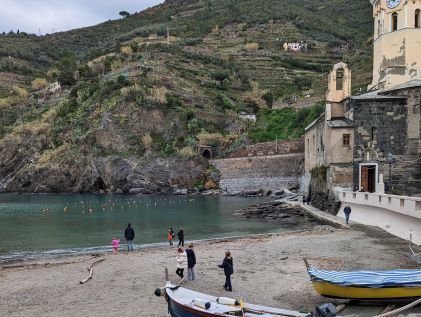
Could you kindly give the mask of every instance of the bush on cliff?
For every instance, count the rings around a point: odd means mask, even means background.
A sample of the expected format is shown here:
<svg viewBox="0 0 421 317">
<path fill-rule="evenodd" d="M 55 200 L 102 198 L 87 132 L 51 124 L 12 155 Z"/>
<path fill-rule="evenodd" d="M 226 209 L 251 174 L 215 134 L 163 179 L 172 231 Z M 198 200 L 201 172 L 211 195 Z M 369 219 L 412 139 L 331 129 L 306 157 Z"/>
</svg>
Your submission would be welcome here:
<svg viewBox="0 0 421 317">
<path fill-rule="evenodd" d="M 301 109 L 297 111 L 292 108 L 285 108 L 278 110 L 273 110 L 265 109 L 260 112 L 256 123 L 249 131 L 249 137 L 255 143 L 271 141 L 276 139 L 281 140 L 293 139 L 301 137 L 304 133 L 304 128 L 318 117 L 324 111 L 323 102 L 308 108 Z"/>
</svg>

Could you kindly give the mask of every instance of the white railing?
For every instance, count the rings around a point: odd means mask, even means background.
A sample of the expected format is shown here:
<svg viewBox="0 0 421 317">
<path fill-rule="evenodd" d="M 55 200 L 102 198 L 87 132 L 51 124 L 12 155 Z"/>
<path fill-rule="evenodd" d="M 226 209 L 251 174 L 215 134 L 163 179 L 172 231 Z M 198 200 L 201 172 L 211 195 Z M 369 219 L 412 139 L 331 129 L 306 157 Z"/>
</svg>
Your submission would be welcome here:
<svg viewBox="0 0 421 317">
<path fill-rule="evenodd" d="M 377 193 L 356 192 L 340 190 L 337 190 L 337 194 L 338 198 L 342 203 L 346 203 L 364 205 L 386 209 L 390 211 L 417 218 L 417 219 L 421 219 L 421 198 L 415 197 L 404 196 L 400 196 Z"/>
</svg>

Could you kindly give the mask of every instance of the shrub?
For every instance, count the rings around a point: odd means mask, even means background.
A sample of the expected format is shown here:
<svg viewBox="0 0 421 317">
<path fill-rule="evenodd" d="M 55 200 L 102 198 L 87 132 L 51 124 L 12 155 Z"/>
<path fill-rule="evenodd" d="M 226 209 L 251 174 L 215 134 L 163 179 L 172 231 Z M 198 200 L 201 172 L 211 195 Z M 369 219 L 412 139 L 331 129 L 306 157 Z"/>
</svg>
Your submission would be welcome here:
<svg viewBox="0 0 421 317">
<path fill-rule="evenodd" d="M 200 144 L 203 145 L 215 146 L 219 144 L 223 141 L 224 138 L 221 133 L 207 133 L 203 132 L 197 135 L 197 139 L 198 139 Z"/>
<path fill-rule="evenodd" d="M 145 148 L 147 149 L 151 149 L 151 148 L 153 144 L 153 140 L 152 136 L 148 133 L 146 134 L 142 137 L 142 141 Z"/>
<path fill-rule="evenodd" d="M 285 140 L 298 138 L 304 134 L 304 128 L 318 117 L 323 112 L 324 108 L 323 104 L 321 103 L 311 107 L 301 109 L 296 111 L 292 108 L 285 108 L 278 110 L 264 110 L 259 113 L 258 119 L 255 125 L 248 132 L 249 137 L 256 143 L 275 140 L 277 136 L 279 140 Z"/>
<path fill-rule="evenodd" d="M 244 45 L 245 50 L 252 52 L 258 51 L 259 49 L 259 44 L 257 43 L 248 43 Z"/>
<path fill-rule="evenodd" d="M 121 52 L 128 55 L 132 55 L 133 54 L 133 50 L 132 50 L 131 46 L 124 46 L 122 47 L 121 48 Z"/>
<path fill-rule="evenodd" d="M 167 95 L 167 89 L 164 87 L 156 87 L 151 90 L 151 99 L 156 102 L 160 104 L 166 104 L 167 102 L 166 93 Z"/>
<path fill-rule="evenodd" d="M 183 106 L 182 101 L 178 98 L 180 97 L 169 95 L 167 93 L 166 97 L 167 101 L 167 106 L 170 108 L 174 108 L 174 109 L 178 107 L 182 107 Z"/>
<path fill-rule="evenodd" d="M 192 157 L 196 155 L 196 153 L 193 147 L 189 146 L 186 146 L 179 150 L 178 149 L 178 154 L 183 157 Z"/>
<path fill-rule="evenodd" d="M 25 98 L 25 100 L 28 96 L 28 92 L 25 88 L 17 87 L 19 86 L 15 86 L 14 85 L 13 90 L 20 98 Z"/>
<path fill-rule="evenodd" d="M 31 83 L 32 89 L 36 90 L 40 90 L 45 88 L 48 84 L 47 80 L 44 78 L 35 78 Z"/>
</svg>

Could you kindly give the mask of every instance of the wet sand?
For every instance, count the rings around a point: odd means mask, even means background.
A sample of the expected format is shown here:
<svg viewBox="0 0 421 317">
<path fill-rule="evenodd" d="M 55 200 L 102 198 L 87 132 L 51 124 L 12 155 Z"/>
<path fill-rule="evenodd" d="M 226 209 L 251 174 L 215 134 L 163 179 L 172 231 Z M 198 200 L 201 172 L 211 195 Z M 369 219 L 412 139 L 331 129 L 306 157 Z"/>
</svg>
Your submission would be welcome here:
<svg viewBox="0 0 421 317">
<path fill-rule="evenodd" d="M 197 281 L 185 283 L 188 288 L 218 296 L 223 295 L 242 299 L 248 302 L 292 309 L 313 309 L 315 305 L 327 301 L 316 294 L 309 280 L 302 258 L 306 256 L 315 267 L 333 269 L 384 269 L 411 268 L 415 267 L 408 259 L 409 250 L 405 241 L 394 237 L 380 230 L 363 226 L 353 226 L 352 230 L 340 230 L 293 233 L 197 243 L 195 249 L 197 260 Z M 176 263 L 176 247 L 162 248 L 102 255 L 99 259 L 106 259 L 94 267 L 93 279 L 81 286 L 78 282 L 88 276 L 87 267 L 97 259 L 89 256 L 58 259 L 47 265 L 40 263 L 17 268 L 1 268 L 0 273 L 0 316 L 157 316 L 162 317 L 167 316 L 167 307 L 163 298 L 158 298 L 153 295 L 154 288 L 164 286 L 164 267 L 169 267 L 172 282 L 180 279 L 175 275 Z M 222 261 L 226 249 L 231 251 L 234 258 L 233 293 L 226 293 L 222 288 L 224 280 L 223 271 L 217 267 Z"/>
</svg>

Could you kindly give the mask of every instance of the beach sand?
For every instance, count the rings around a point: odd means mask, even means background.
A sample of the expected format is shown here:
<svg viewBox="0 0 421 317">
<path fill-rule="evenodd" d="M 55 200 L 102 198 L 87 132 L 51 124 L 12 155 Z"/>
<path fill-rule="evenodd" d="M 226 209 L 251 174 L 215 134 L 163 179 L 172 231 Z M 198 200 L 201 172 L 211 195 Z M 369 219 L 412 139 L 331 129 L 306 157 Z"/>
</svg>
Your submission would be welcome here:
<svg viewBox="0 0 421 317">
<path fill-rule="evenodd" d="M 408 260 L 408 248 L 406 242 L 377 229 L 356 225 L 352 230 L 341 230 L 294 233 L 202 242 L 195 244 L 197 281 L 185 283 L 185 287 L 217 296 L 225 296 L 239 298 L 251 303 L 294 309 L 313 309 L 315 305 L 328 301 L 316 294 L 309 280 L 302 258 L 309 257 L 314 266 L 333 269 L 385 269 L 406 268 L 414 266 Z M 176 247 L 139 250 L 131 253 L 122 252 L 117 255 L 107 254 L 97 258 L 89 256 L 64 258 L 49 261 L 49 265 L 39 263 L 18 268 L 1 268 L 0 273 L 0 316 L 11 316 L 168 316 L 166 301 L 153 295 L 154 289 L 165 284 L 164 267 L 169 267 L 172 282 L 180 279 L 175 275 L 176 265 Z M 223 271 L 216 266 L 222 262 L 225 250 L 231 250 L 234 260 L 233 293 L 227 293 L 223 289 L 224 278 Z M 106 259 L 94 267 L 93 279 L 83 285 L 78 283 L 88 275 L 87 267 L 97 259 Z"/>
</svg>

